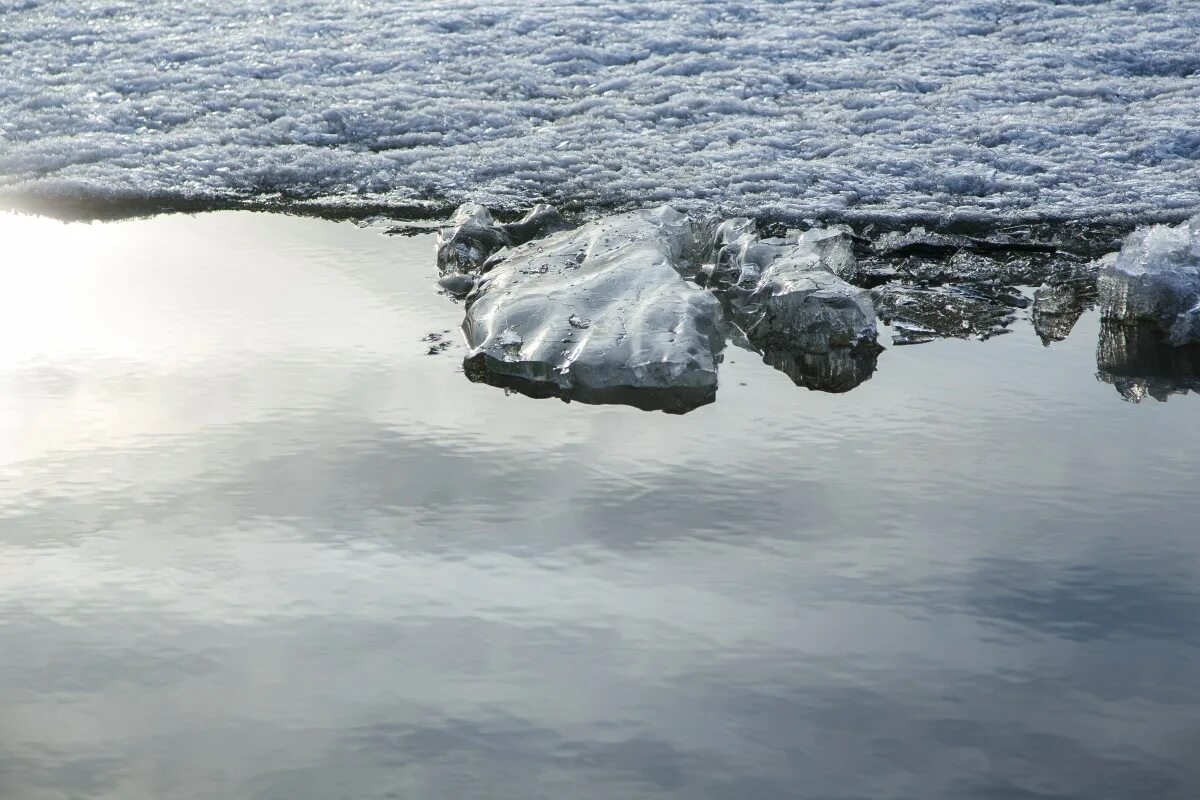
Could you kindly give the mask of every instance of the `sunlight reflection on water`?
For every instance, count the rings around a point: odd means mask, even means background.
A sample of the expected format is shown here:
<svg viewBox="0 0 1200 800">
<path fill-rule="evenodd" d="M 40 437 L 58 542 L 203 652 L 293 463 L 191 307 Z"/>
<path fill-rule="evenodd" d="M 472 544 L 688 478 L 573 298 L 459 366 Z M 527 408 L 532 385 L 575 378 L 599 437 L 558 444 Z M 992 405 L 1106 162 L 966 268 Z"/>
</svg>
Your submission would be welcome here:
<svg viewBox="0 0 1200 800">
<path fill-rule="evenodd" d="M 1089 313 L 1066 341 L 1044 348 L 1027 323 L 989 343 L 951 341 L 886 350 L 872 379 L 843 396 L 805 391 L 746 351 L 727 350 L 717 402 L 681 417 L 526 398 L 465 380 L 460 344 L 431 356 L 424 335 L 457 329 L 462 309 L 437 294 L 430 238 L 390 238 L 347 224 L 242 212 L 83 225 L 3 215 L 0 226 L 10 247 L 0 319 L 0 653 L 0 797 L 498 798 L 727 797 L 1192 797 L 1197 789 L 1200 629 L 1196 398 L 1131 405 L 1095 377 L 1098 321 Z"/>
</svg>

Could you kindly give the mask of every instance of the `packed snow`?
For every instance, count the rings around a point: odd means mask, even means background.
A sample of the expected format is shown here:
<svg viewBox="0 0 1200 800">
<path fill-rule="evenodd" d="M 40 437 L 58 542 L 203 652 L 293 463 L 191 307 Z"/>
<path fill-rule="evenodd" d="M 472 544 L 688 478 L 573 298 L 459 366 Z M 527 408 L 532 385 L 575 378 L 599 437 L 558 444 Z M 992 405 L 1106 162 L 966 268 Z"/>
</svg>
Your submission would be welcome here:
<svg viewBox="0 0 1200 800">
<path fill-rule="evenodd" d="M 1200 210 L 1200 4 L 1190 0 L 950 0 L 898 0 L 619 2 L 604 0 L 413 2 L 162 2 L 0 0 L 0 198 L 69 198 L 88 201 L 227 201 L 265 197 L 415 207 L 445 206 L 469 199 L 508 209 L 549 201 L 572 207 L 641 207 L 665 201 L 726 214 L 898 221 L 1053 219 L 1175 221 Z"/>
</svg>

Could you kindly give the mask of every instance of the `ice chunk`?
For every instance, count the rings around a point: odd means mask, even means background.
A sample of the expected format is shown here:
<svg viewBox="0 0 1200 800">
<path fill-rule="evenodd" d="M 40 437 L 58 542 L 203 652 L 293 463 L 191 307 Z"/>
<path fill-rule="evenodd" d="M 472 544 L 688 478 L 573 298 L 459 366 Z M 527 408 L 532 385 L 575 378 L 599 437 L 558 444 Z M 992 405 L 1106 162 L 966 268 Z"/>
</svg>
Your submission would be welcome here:
<svg viewBox="0 0 1200 800">
<path fill-rule="evenodd" d="M 444 272 L 469 272 L 477 269 L 489 256 L 509 244 L 508 239 L 504 232 L 495 222 L 489 210 L 477 204 L 467 203 L 459 207 L 451 219 L 450 227 L 439 232 L 437 239 L 437 261 L 439 269 Z"/>
<path fill-rule="evenodd" d="M 730 299 L 737 322 L 755 343 L 766 348 L 817 352 L 874 342 L 877 334 L 875 313 L 868 292 L 848 283 L 832 273 L 792 259 L 779 260 L 765 271 L 753 289 L 733 288 Z"/>
<path fill-rule="evenodd" d="M 556 396 L 588 402 L 619 402 L 682 413 L 715 398 L 721 337 L 717 331 L 721 306 L 712 293 L 694 286 L 678 274 L 684 260 L 703 242 L 710 243 L 712 231 L 668 207 L 605 218 L 513 249 L 507 258 L 486 273 L 470 297 L 464 327 L 470 350 L 465 363 L 471 379 L 510 387 L 534 396 Z"/>
<path fill-rule="evenodd" d="M 857 272 L 849 234 L 837 229 L 812 229 L 792 239 L 757 239 L 752 227 L 737 219 L 718 226 L 716 241 L 718 248 L 714 262 L 705 274 L 708 284 L 716 288 L 745 337 L 744 346 L 762 355 L 764 362 L 788 374 L 796 384 L 820 391 L 843 392 L 855 387 L 873 374 L 877 355 L 875 313 L 867 292 L 844 281 Z"/>
<path fill-rule="evenodd" d="M 457 209 L 450 222 L 450 227 L 439 231 L 437 242 L 437 257 L 439 269 L 445 272 L 470 272 L 478 270 L 493 256 L 505 248 L 523 244 L 535 238 L 566 227 L 565 222 L 553 207 L 543 204 L 537 205 L 518 222 L 498 225 L 488 209 L 476 203 L 465 203 Z"/>
<path fill-rule="evenodd" d="M 873 256 L 859 262 L 858 275 L 853 279 L 871 287 L 893 280 L 905 280 L 929 285 L 946 284 L 968 284 L 994 286 L 1038 285 L 1071 264 L 1061 258 L 1037 254 L 1013 253 L 984 255 L 964 250 L 945 258 L 938 257 L 910 256 L 898 260 Z"/>
<path fill-rule="evenodd" d="M 882 235 L 874 242 L 874 250 L 879 254 L 890 257 L 915 256 L 930 258 L 946 258 L 966 251 L 980 254 L 1025 252 L 1030 253 L 1054 253 L 1058 248 L 1053 243 L 1036 241 L 1031 239 L 998 234 L 982 238 L 969 236 L 931 232 L 922 227 L 917 227 L 905 232 L 890 232 Z"/>
<path fill-rule="evenodd" d="M 797 250 L 808 250 L 816 255 L 821 268 L 829 271 L 847 281 L 853 281 L 857 275 L 857 262 L 853 254 L 851 233 L 838 227 L 829 229 L 811 229 L 799 235 L 797 242 Z"/>
<path fill-rule="evenodd" d="M 1175 346 L 1200 341 L 1200 214 L 1177 226 L 1156 225 L 1136 231 L 1127 237 L 1115 258 L 1106 259 L 1100 271 L 1099 286 L 1101 314 L 1104 319 L 1128 323 L 1147 322 L 1158 325 L 1167 336 L 1167 342 Z"/>
<path fill-rule="evenodd" d="M 849 236 L 841 230 L 813 229 L 792 240 L 775 239 L 759 240 L 746 231 L 720 250 L 708 275 L 709 283 L 720 291 L 732 310 L 734 319 L 756 347 L 781 351 L 819 353 L 876 340 L 875 313 L 868 293 L 842 279 L 854 275 L 856 267 Z"/>
<path fill-rule="evenodd" d="M 781 259 L 787 263 L 786 267 L 781 264 L 780 270 L 794 272 L 814 269 L 826 271 L 846 280 L 852 280 L 857 272 L 857 263 L 853 253 L 850 234 L 840 229 L 812 229 L 792 238 L 757 239 L 752 223 L 739 219 L 723 222 L 716 230 L 716 257 L 706 276 L 709 282 L 718 287 L 736 286 L 746 289 L 756 286 L 765 272 Z"/>
<path fill-rule="evenodd" d="M 714 244 L 717 249 L 730 245 L 744 236 L 754 237 L 756 233 L 756 224 L 754 220 L 746 217 L 735 217 L 723 221 L 717 227 L 714 238 Z"/>
<path fill-rule="evenodd" d="M 563 230 L 569 227 L 555 208 L 546 204 L 537 204 L 517 222 L 505 224 L 502 228 L 508 240 L 510 246 L 520 245 L 555 231 Z"/>
<path fill-rule="evenodd" d="M 948 256 L 970 246 L 972 240 L 967 237 L 927 232 L 924 227 L 917 227 L 905 232 L 889 232 L 879 236 L 874 243 L 874 248 L 879 254 L 890 257 L 909 256 L 941 257 Z"/>
<path fill-rule="evenodd" d="M 459 298 L 465 297 L 472 290 L 479 279 L 479 276 L 468 273 L 460 273 L 452 272 L 441 277 L 438 282 L 439 286 L 452 296 Z"/>
</svg>

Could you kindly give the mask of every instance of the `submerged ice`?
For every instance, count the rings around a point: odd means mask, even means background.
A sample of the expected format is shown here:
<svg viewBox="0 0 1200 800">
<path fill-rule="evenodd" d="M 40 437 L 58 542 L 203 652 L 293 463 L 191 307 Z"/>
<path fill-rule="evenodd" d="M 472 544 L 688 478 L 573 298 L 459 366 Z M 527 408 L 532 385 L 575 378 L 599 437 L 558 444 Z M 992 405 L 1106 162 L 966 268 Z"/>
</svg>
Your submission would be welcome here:
<svg viewBox="0 0 1200 800">
<path fill-rule="evenodd" d="M 444 208 L 471 199 L 515 210 L 545 200 L 577 207 L 638 207 L 661 202 L 731 214 L 874 220 L 1180 218 L 1200 208 L 1200 135 L 1190 121 L 1200 105 L 1200 5 L 1191 2 L 927 0 L 799 2 L 705 0 L 668 4 L 639 0 L 340 2 L 333 0 L 179 3 L 157 0 L 0 2 L 0 195 L 88 200 L 204 202 L 272 198 Z"/>
<path fill-rule="evenodd" d="M 1097 349 L 1097 379 L 1114 386 L 1124 399 L 1137 403 L 1148 397 L 1164 402 L 1172 395 L 1200 392 L 1200 342 L 1180 346 L 1170 344 L 1155 323 L 1147 322 L 1126 323 L 1107 320 L 1102 322 Z"/>
</svg>

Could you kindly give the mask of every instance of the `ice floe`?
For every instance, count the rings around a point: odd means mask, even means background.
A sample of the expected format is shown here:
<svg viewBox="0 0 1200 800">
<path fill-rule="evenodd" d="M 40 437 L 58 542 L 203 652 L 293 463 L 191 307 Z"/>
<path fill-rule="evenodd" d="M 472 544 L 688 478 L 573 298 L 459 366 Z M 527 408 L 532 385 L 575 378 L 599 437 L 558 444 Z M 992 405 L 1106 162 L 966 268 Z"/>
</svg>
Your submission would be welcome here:
<svg viewBox="0 0 1200 800">
<path fill-rule="evenodd" d="M 666 207 L 609 217 L 517 247 L 488 271 L 468 296 L 464 329 L 470 349 L 465 363 L 469 377 L 531 393 L 589 402 L 624 402 L 642 407 L 681 412 L 713 400 L 717 386 L 717 365 L 724 338 L 719 334 L 720 307 L 716 297 L 682 278 L 681 262 L 711 233 L 676 210 Z"/>
<path fill-rule="evenodd" d="M 1099 279 L 1099 295 L 1102 317 L 1126 323 L 1152 323 L 1159 327 L 1173 346 L 1200 341 L 1200 215 L 1177 226 L 1158 225 L 1138 230 L 1128 236 L 1116 257 L 1104 259 Z"/>
</svg>

